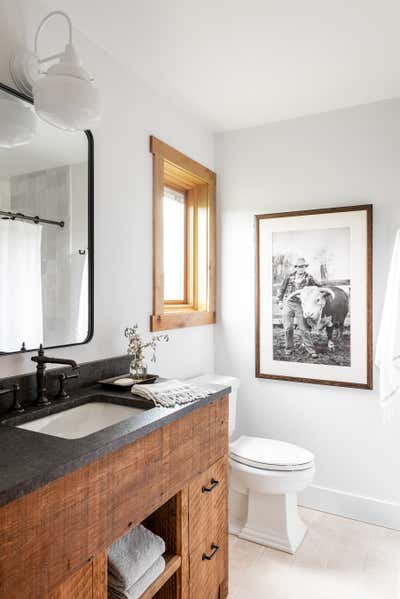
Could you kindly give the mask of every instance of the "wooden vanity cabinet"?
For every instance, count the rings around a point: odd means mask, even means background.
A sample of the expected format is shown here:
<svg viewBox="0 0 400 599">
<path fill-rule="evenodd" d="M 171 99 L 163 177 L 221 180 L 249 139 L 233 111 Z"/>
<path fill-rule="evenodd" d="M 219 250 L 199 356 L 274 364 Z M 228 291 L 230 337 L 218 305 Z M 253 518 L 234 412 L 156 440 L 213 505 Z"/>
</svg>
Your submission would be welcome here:
<svg viewBox="0 0 400 599">
<path fill-rule="evenodd" d="M 144 595 L 142 599 L 226 599 L 228 592 L 227 456 L 228 444 L 228 396 L 216 400 L 115 451 L 0 508 L 0 599 L 107 599 L 107 548 L 141 522 L 165 539 L 168 557 L 168 572 Z"/>
<path fill-rule="evenodd" d="M 226 577 L 228 557 L 227 538 L 227 458 L 223 457 L 204 472 L 190 482 L 189 487 L 189 565 L 190 595 L 191 599 L 195 599 L 203 596 L 212 599 L 223 597 L 222 586 Z"/>
</svg>

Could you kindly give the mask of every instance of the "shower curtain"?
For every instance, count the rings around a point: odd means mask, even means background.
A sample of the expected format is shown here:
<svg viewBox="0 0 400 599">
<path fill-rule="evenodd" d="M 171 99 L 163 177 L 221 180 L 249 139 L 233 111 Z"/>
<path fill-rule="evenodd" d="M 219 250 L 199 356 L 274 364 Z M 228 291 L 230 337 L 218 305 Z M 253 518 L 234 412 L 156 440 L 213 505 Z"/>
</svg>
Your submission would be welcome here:
<svg viewBox="0 0 400 599">
<path fill-rule="evenodd" d="M 6 352 L 19 351 L 24 342 L 26 348 L 37 348 L 43 341 L 43 317 L 42 294 L 41 257 L 41 248 L 42 226 L 21 221 L 0 220 L 0 352 Z"/>
</svg>

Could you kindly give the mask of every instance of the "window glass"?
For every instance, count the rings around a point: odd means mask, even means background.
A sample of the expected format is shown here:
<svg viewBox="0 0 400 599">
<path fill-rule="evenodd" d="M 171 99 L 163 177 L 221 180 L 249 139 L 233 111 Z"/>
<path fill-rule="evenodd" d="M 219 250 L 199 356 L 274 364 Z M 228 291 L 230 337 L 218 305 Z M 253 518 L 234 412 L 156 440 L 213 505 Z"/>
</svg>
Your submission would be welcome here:
<svg viewBox="0 0 400 599">
<path fill-rule="evenodd" d="M 163 207 L 164 227 L 164 301 L 185 302 L 185 250 L 186 246 L 185 223 L 185 194 L 168 188 L 164 188 Z"/>
</svg>

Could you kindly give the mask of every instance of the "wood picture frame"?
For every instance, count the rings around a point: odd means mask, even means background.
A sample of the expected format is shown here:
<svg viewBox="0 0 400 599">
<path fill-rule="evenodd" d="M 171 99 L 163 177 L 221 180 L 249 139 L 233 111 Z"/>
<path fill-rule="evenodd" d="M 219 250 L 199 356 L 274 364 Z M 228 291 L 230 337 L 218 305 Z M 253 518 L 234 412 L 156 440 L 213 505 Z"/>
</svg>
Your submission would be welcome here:
<svg viewBox="0 0 400 599">
<path fill-rule="evenodd" d="M 256 302 L 255 377 L 260 378 L 368 389 L 373 389 L 372 338 L 372 204 L 256 215 L 256 285 L 255 294 Z"/>
</svg>

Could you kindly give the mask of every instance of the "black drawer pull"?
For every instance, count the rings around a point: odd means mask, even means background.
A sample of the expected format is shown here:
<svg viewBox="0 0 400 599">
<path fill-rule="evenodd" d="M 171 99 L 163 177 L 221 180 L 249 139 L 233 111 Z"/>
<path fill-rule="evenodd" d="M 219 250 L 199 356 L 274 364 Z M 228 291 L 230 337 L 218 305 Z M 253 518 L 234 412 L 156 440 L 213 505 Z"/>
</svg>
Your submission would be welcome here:
<svg viewBox="0 0 400 599">
<path fill-rule="evenodd" d="M 211 546 L 212 552 L 208 555 L 205 553 L 203 553 L 202 558 L 203 561 L 206 560 L 210 561 L 213 558 L 220 548 L 220 547 L 216 545 L 213 543 Z"/>
<path fill-rule="evenodd" d="M 205 486 L 202 487 L 202 493 L 208 493 L 210 492 L 219 485 L 219 481 L 218 481 L 213 478 L 211 480 L 211 484 L 209 487 Z"/>
</svg>

